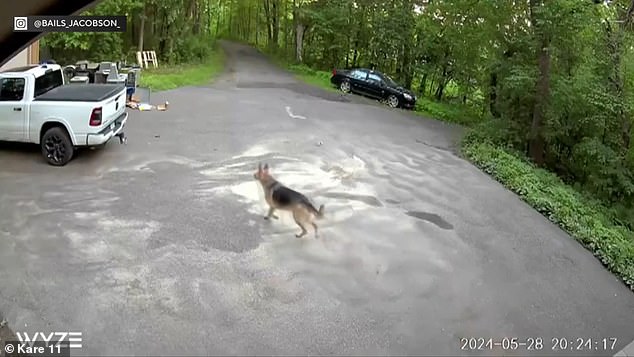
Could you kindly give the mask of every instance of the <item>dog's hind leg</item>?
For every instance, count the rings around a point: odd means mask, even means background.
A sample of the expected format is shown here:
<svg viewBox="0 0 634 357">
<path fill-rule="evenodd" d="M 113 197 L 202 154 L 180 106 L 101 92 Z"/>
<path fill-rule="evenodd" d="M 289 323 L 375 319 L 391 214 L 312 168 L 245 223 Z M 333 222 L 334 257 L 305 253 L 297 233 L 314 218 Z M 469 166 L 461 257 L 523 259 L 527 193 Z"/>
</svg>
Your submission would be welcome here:
<svg viewBox="0 0 634 357">
<path fill-rule="evenodd" d="M 302 238 L 305 235 L 307 234 L 307 230 L 302 226 L 300 224 L 300 228 L 302 229 L 302 233 L 301 231 L 300 233 L 295 235 L 297 239 L 298 238 Z"/>
<path fill-rule="evenodd" d="M 319 238 L 318 227 L 316 223 L 315 222 L 311 222 L 312 225 L 314 230 L 314 234 L 316 239 Z"/>
<path fill-rule="evenodd" d="M 300 238 L 307 234 L 307 231 L 304 225 L 302 224 L 300 215 L 302 214 L 297 211 L 296 210 L 294 211 L 293 212 L 293 217 L 296 223 L 302 230 L 300 233 L 295 235 L 297 237 L 295 238 Z"/>
<path fill-rule="evenodd" d="M 276 208 L 270 207 L 268 213 L 268 214 L 263 218 L 267 220 L 271 218 L 278 219 L 278 215 L 277 217 L 274 213 L 275 209 Z"/>
<path fill-rule="evenodd" d="M 300 233 L 295 235 L 297 239 L 298 238 L 301 238 L 308 233 L 307 232 L 307 231 L 303 224 L 296 219 L 295 221 L 297 225 L 301 228 L 302 231 Z"/>
</svg>

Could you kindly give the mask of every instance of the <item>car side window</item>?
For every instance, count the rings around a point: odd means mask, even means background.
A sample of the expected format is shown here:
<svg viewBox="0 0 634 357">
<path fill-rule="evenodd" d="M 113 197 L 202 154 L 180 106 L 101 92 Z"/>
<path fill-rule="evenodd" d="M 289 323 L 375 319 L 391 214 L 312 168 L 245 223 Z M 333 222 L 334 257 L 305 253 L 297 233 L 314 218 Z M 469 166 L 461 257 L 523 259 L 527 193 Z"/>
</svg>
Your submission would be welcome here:
<svg viewBox="0 0 634 357">
<path fill-rule="evenodd" d="M 367 73 L 361 70 L 354 70 L 352 73 L 352 77 L 355 79 L 361 80 L 365 80 L 367 76 Z"/>
<path fill-rule="evenodd" d="M 0 101 L 20 101 L 24 98 L 25 80 L 24 78 L 3 78 L 0 83 Z"/>
<path fill-rule="evenodd" d="M 378 75 L 373 73 L 370 73 L 368 76 L 368 80 L 373 84 L 379 85 L 383 82 L 382 78 Z"/>
</svg>

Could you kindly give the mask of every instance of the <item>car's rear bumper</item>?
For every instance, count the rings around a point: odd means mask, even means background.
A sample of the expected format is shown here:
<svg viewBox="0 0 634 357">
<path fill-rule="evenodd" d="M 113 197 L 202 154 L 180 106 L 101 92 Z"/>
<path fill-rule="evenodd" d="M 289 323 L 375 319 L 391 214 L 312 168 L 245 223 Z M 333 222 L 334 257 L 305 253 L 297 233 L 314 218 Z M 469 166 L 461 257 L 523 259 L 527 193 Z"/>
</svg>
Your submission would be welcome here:
<svg viewBox="0 0 634 357">
<path fill-rule="evenodd" d="M 87 134 L 86 141 L 86 146 L 96 146 L 104 144 L 114 137 L 122 133 L 124 127 L 127 121 L 128 117 L 128 113 L 124 112 L 113 122 L 108 126 L 103 129 L 99 132 L 94 134 Z"/>
</svg>

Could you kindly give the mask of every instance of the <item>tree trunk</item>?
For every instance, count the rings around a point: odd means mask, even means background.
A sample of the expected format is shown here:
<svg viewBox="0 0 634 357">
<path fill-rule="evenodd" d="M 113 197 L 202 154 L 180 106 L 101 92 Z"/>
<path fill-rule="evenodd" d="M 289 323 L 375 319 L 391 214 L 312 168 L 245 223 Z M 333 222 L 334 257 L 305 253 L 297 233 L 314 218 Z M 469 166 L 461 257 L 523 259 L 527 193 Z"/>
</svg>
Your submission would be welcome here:
<svg viewBox="0 0 634 357">
<path fill-rule="evenodd" d="M 138 51 L 143 51 L 144 45 L 144 39 L 145 23 L 146 19 L 145 6 L 144 4 L 143 7 L 141 11 L 140 22 L 139 34 L 138 41 Z"/>
<path fill-rule="evenodd" d="M 156 9 L 152 7 L 149 9 L 146 8 L 146 13 L 147 11 L 148 15 L 146 18 L 146 22 L 151 21 L 145 25 L 147 26 L 145 27 L 149 27 L 149 32 L 148 36 L 144 36 L 144 47 L 148 45 L 147 44 L 151 45 L 148 47 L 155 47 L 155 42 L 156 24 Z"/>
<path fill-rule="evenodd" d="M 438 86 L 436 90 L 435 95 L 436 100 L 441 101 L 443 96 L 445 87 L 447 83 L 447 76 L 448 74 L 446 64 L 443 68 L 443 70 L 442 75 L 439 81 Z"/>
<path fill-rule="evenodd" d="M 251 40 L 251 33 L 252 35 L 251 26 L 252 8 L 249 6 L 247 9 L 247 20 L 245 28 L 246 33 L 245 34 L 246 38 L 248 43 L 252 43 Z"/>
<path fill-rule="evenodd" d="M 357 30 L 355 35 L 354 44 L 354 51 L 353 56 L 352 67 L 357 67 L 358 63 L 359 53 L 359 48 L 362 28 L 363 28 L 365 13 L 364 11 L 361 11 L 360 17 L 359 21 L 357 25 Z"/>
<path fill-rule="evenodd" d="M 267 32 L 268 38 L 267 36 L 268 41 L 268 45 L 270 45 L 273 36 L 272 33 L 271 18 L 269 0 L 264 0 L 263 5 L 264 10 L 265 14 L 267 28 Z"/>
<path fill-rule="evenodd" d="M 624 107 L 621 107 L 621 137 L 623 144 L 623 152 L 628 152 L 631 144 L 632 130 L 633 125 L 632 120 L 625 112 Z M 631 0 L 628 8 L 621 20 L 621 32 L 625 32 L 631 25 L 634 12 L 634 0 Z M 623 94 L 622 88 L 623 86 L 622 79 L 620 75 L 621 67 L 621 60 L 620 53 L 622 46 L 622 39 L 618 43 L 619 45 L 617 49 L 617 56 L 613 57 L 615 61 L 614 65 L 616 74 L 615 77 L 618 77 L 618 82 L 620 91 L 619 96 Z"/>
<path fill-rule="evenodd" d="M 490 73 L 489 82 L 489 111 L 493 117 L 498 118 L 501 116 L 497 108 L 497 94 L 498 76 L 497 72 L 494 71 Z"/>
<path fill-rule="evenodd" d="M 358 54 L 358 41 L 355 41 L 355 45 L 353 57 L 352 67 L 356 67 L 357 66 Z"/>
<path fill-rule="evenodd" d="M 297 34 L 298 14 L 299 14 L 297 0 L 293 0 L 292 5 L 292 25 L 293 37 L 292 35 L 294 49 L 295 48 L 297 47 Z"/>
<path fill-rule="evenodd" d="M 351 40 L 350 36 L 346 36 L 346 41 L 345 62 L 345 67 L 348 68 L 349 66 L 350 58 L 351 44 Z M 353 6 L 352 2 L 350 2 L 348 8 L 347 26 L 349 30 L 350 29 L 352 28 L 353 21 L 351 20 L 355 17 L 353 17 Z"/>
<path fill-rule="evenodd" d="M 258 47 L 259 45 L 259 32 L 260 16 L 259 12 L 256 7 L 255 16 L 256 16 L 255 23 L 255 46 Z"/>
<path fill-rule="evenodd" d="M 419 87 L 419 93 L 421 93 L 423 95 L 427 94 L 426 93 L 426 86 L 428 75 L 428 74 L 429 73 L 425 72 L 422 77 L 421 80 Z"/>
<path fill-rule="evenodd" d="M 404 49 L 404 53 L 402 67 L 402 73 L 404 77 L 404 82 L 405 88 L 410 89 L 411 89 L 413 78 L 413 73 L 412 73 L 410 60 L 411 52 L 410 45 L 406 44 Z"/>
<path fill-rule="evenodd" d="M 304 42 L 310 43 L 314 43 L 315 36 L 316 32 L 314 31 L 309 31 L 309 27 L 307 25 L 303 25 L 305 26 L 303 34 L 302 53 L 302 59 L 305 60 L 306 56 L 306 46 L 304 46 Z M 308 33 L 308 38 L 307 36 Z"/>
<path fill-rule="evenodd" d="M 279 7 L 277 2 L 279 1 L 275 0 L 272 0 L 272 5 L 273 11 L 272 11 L 273 33 L 273 39 L 274 49 L 277 49 L 279 45 L 279 32 L 280 28 L 279 23 Z"/>
<path fill-rule="evenodd" d="M 200 31 L 200 21 L 198 13 L 199 13 L 198 8 L 198 2 L 197 0 L 193 0 L 192 2 L 191 13 L 191 19 L 194 19 L 192 26 L 192 31 L 194 35 L 198 35 Z"/>
<path fill-rule="evenodd" d="M 304 37 L 305 27 L 303 24 L 299 23 L 297 24 L 296 33 L 296 60 L 300 63 L 304 62 L 303 61 L 303 43 Z"/>
<path fill-rule="evenodd" d="M 228 27 L 227 25 L 228 32 L 231 37 L 233 37 L 233 30 L 234 22 L 233 24 L 234 12 L 232 4 L 231 6 L 232 2 L 230 2 L 229 14 Z"/>
<path fill-rule="evenodd" d="M 445 86 L 444 81 L 441 81 L 438 86 L 435 93 L 435 97 L 437 101 L 441 101 L 444 93 Z"/>
<path fill-rule="evenodd" d="M 530 128 L 528 153 L 530 158 L 540 167 L 544 162 L 545 156 L 545 142 L 542 131 L 543 122 L 548 101 L 550 94 L 550 66 L 551 58 L 549 46 L 550 46 L 550 40 L 548 34 L 544 33 L 539 19 L 535 19 L 534 11 L 531 12 L 531 17 L 535 25 L 536 31 L 539 37 L 538 60 L 538 79 L 536 84 L 535 99 L 533 110 L 532 120 Z M 531 0 L 531 11 L 538 5 L 536 0 Z"/>
<path fill-rule="evenodd" d="M 284 37 L 284 58 L 287 58 L 289 51 L 289 28 L 288 7 L 288 1 L 284 0 L 284 25 L 283 29 Z"/>
<path fill-rule="evenodd" d="M 167 15 L 165 11 L 163 11 L 163 21 L 161 24 L 161 29 L 159 37 L 159 52 L 163 55 L 165 55 L 166 44 L 167 36 L 167 32 L 169 32 L 168 25 L 166 25 L 168 20 Z"/>
<path fill-rule="evenodd" d="M 206 35 L 210 35 L 211 33 L 211 16 L 210 3 L 211 2 L 207 1 L 205 3 L 205 33 Z"/>
<path fill-rule="evenodd" d="M 413 28 L 415 19 L 413 18 L 414 10 L 412 0 L 402 0 L 402 7 L 404 16 L 402 20 L 406 25 L 405 37 L 402 43 L 402 54 L 400 66 L 400 76 L 404 83 L 404 85 L 407 89 L 411 89 L 411 86 L 413 78 L 413 74 L 411 69 L 412 43 L 414 39 L 414 28 Z"/>
<path fill-rule="evenodd" d="M 218 10 L 216 22 L 215 31 L 215 36 L 218 37 L 220 28 L 222 13 L 222 8 L 220 7 L 219 6 Z"/>
</svg>

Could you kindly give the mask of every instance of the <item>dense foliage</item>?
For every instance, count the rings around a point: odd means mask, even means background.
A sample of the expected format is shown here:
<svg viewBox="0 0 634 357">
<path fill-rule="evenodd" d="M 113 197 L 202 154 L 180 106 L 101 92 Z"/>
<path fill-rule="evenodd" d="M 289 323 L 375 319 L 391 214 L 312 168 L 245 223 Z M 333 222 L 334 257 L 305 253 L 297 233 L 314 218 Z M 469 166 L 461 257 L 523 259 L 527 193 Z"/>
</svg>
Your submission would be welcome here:
<svg viewBox="0 0 634 357">
<path fill-rule="evenodd" d="M 108 60 L 113 61 L 126 60 L 136 63 L 135 54 L 139 48 L 156 51 L 160 61 L 167 63 L 199 62 L 208 59 L 213 49 L 213 40 L 218 33 L 222 20 L 219 16 L 223 14 L 222 5 L 218 1 L 206 0 L 104 0 L 91 10 L 87 11 L 82 15 L 128 15 L 127 33 L 48 33 L 42 40 L 43 56 L 52 58 L 61 63 L 73 63 L 77 60 L 86 59 L 94 61 Z"/>
</svg>

